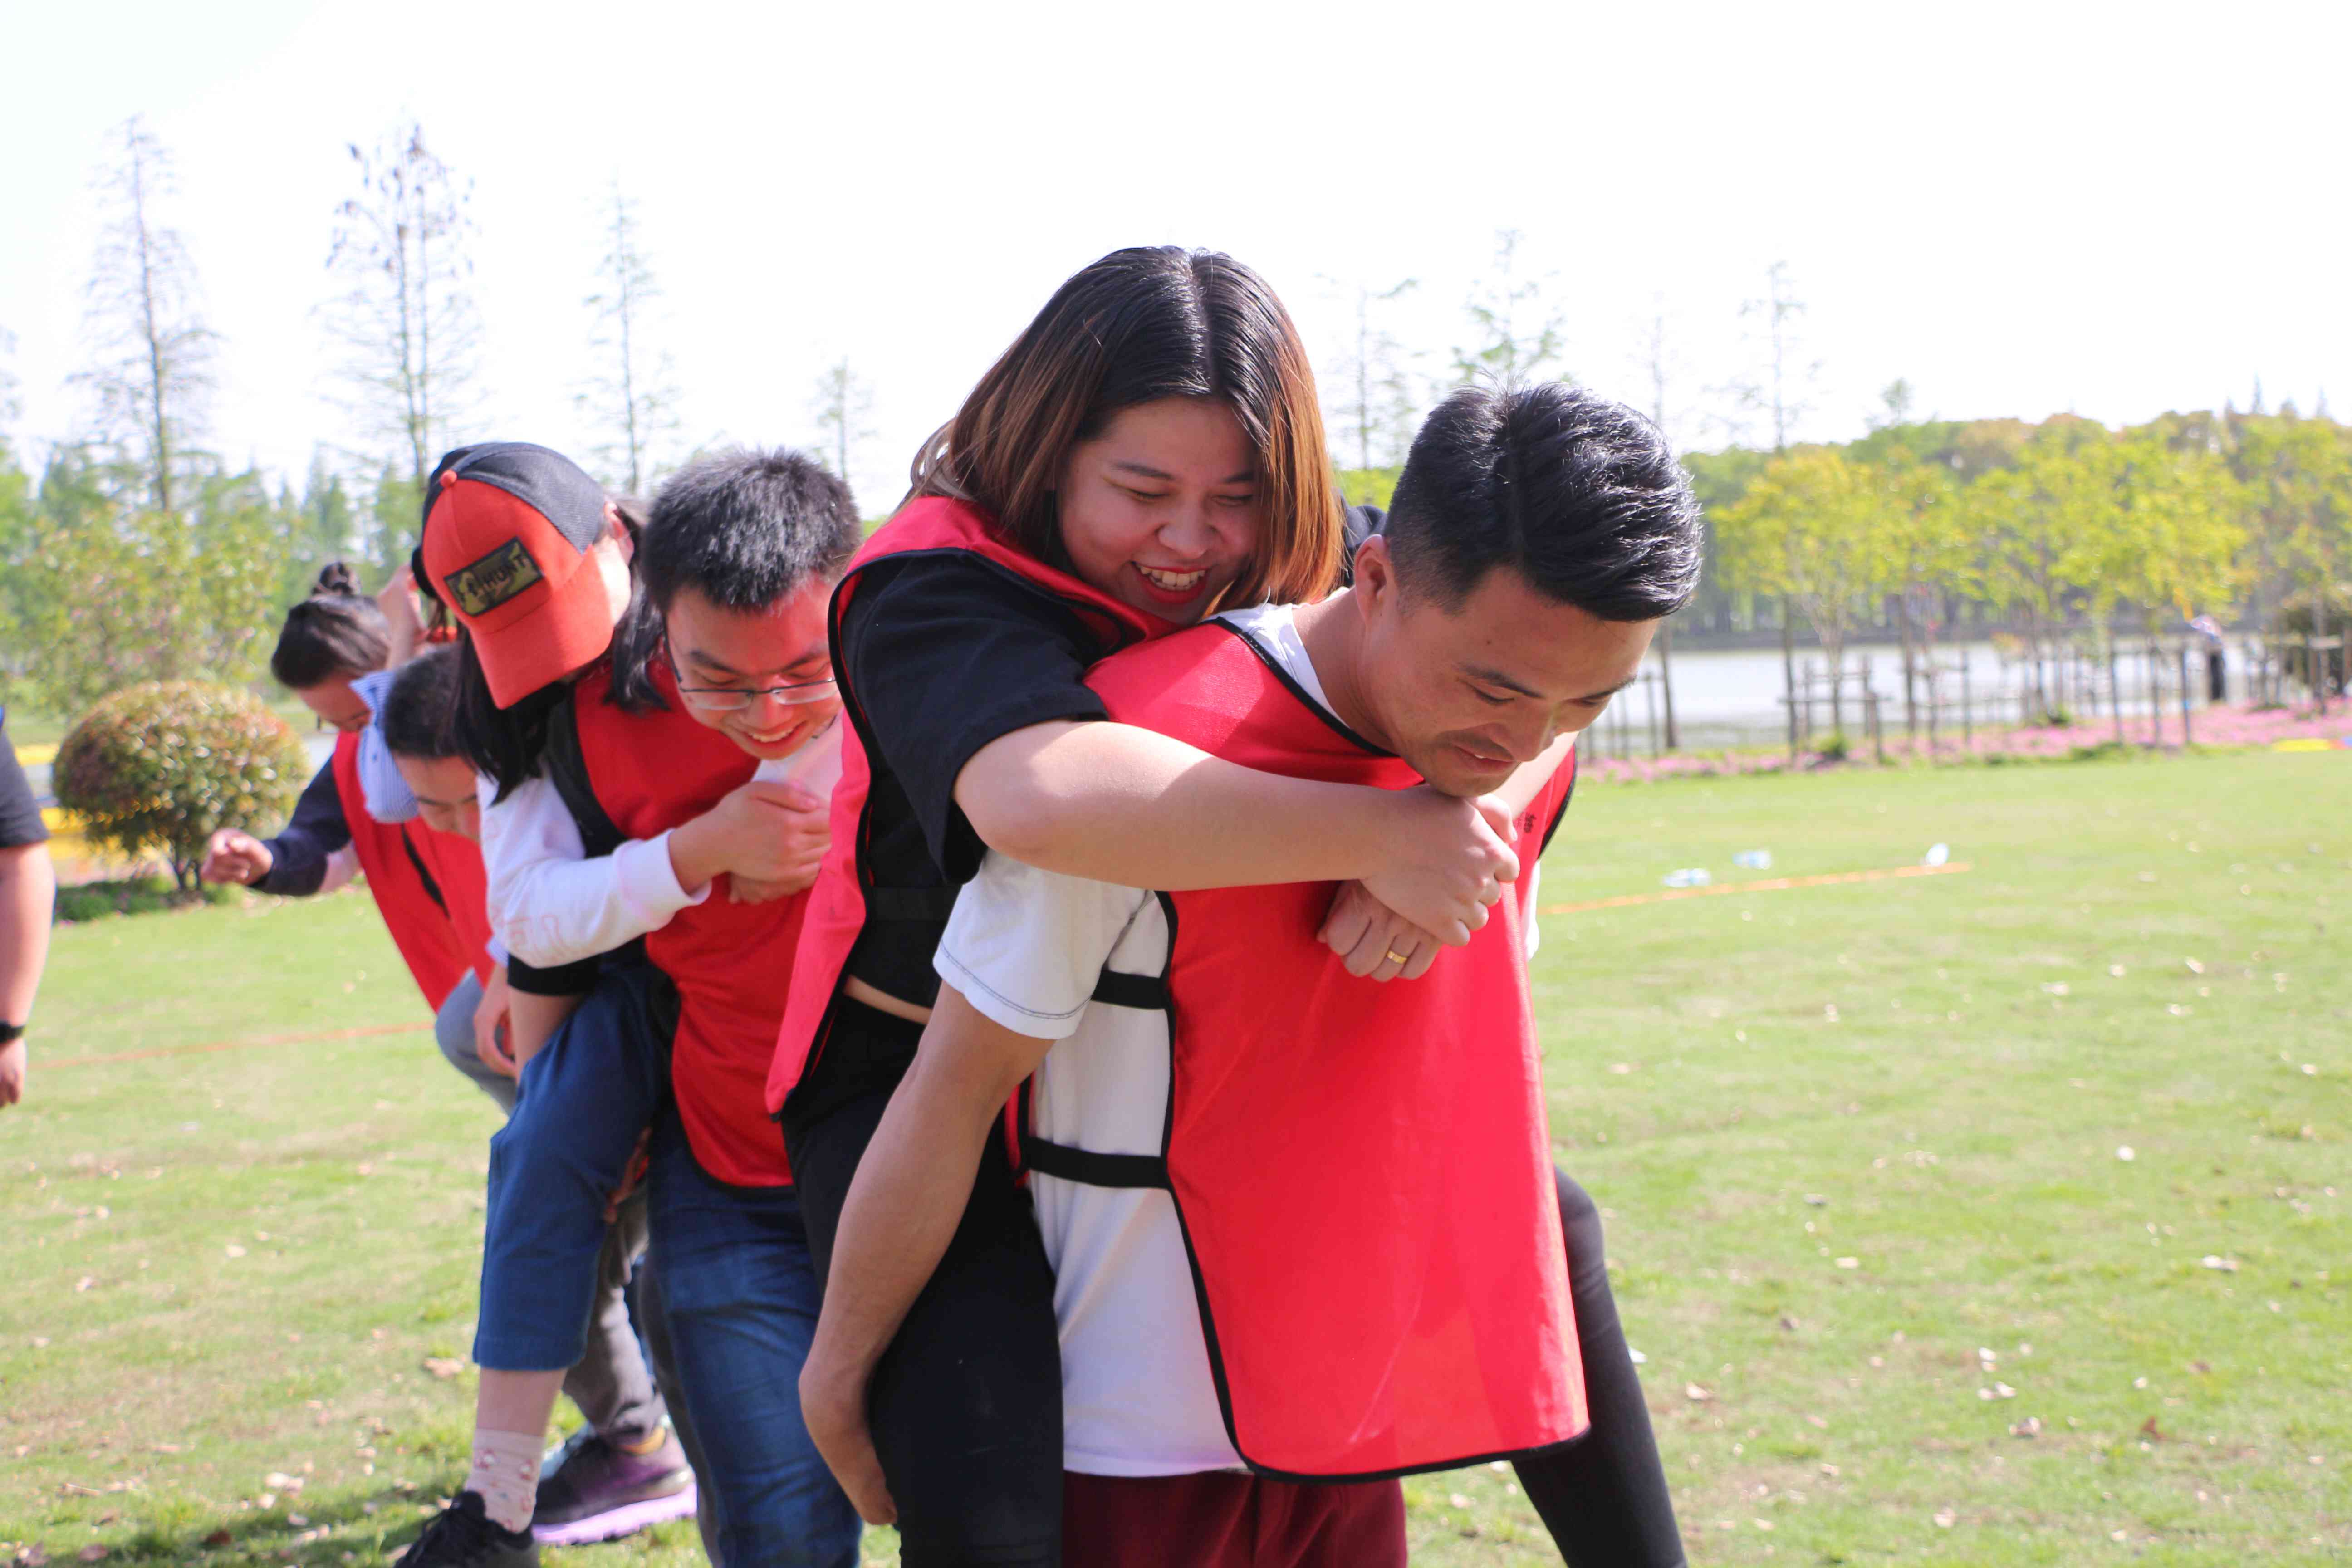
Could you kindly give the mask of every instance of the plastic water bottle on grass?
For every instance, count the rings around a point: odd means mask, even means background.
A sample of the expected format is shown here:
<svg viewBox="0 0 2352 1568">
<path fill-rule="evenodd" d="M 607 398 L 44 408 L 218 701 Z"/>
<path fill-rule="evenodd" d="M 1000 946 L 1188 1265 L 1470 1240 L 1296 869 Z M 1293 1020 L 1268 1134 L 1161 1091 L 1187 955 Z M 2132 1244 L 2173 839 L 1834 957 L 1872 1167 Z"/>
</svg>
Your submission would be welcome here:
<svg viewBox="0 0 2352 1568">
<path fill-rule="evenodd" d="M 1733 861 L 1735 866 L 1741 868 L 1763 870 L 1772 868 L 1773 858 L 1770 849 L 1754 849 L 1734 853 Z"/>
<path fill-rule="evenodd" d="M 1669 871 L 1663 879 L 1664 886 L 1676 889 L 1706 887 L 1712 883 L 1711 874 L 1704 868 L 1687 868 Z"/>
</svg>

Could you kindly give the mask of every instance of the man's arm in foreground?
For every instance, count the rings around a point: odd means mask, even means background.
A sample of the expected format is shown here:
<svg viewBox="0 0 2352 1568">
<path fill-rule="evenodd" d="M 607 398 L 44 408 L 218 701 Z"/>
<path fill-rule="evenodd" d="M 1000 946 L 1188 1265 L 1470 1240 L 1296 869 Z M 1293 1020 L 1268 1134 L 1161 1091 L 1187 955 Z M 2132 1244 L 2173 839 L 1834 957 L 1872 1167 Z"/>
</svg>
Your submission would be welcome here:
<svg viewBox="0 0 2352 1568">
<path fill-rule="evenodd" d="M 54 870 L 46 841 L 0 848 L 0 1022 L 25 1025 L 29 1019 L 47 953 L 55 894 Z M 26 1042 L 21 1037 L 0 1047 L 0 1107 L 18 1101 L 24 1091 L 28 1058 Z"/>
<path fill-rule="evenodd" d="M 1433 935 L 1409 921 L 1371 895 L 1360 881 L 1344 882 L 1335 893 L 1318 939 L 1341 956 L 1348 973 L 1383 983 L 1391 978 L 1419 979 L 1433 964 L 1443 944 Z M 1523 764 L 1490 796 L 1513 820 L 1524 813 L 1561 766 L 1567 764 L 1576 736 L 1562 735 L 1538 757 Z M 1522 875 L 1530 879 L 1538 875 L 1541 838 L 1521 850 Z M 1391 973 L 1381 961 L 1391 953 L 1406 954 L 1406 963 Z"/>
<path fill-rule="evenodd" d="M 866 1425 L 867 1388 L 873 1371 L 951 1241 L 966 1208 L 986 1142 L 1008 1098 L 1041 1062 L 1053 1041 L 1013 1033 L 980 1013 L 953 987 L 943 984 L 913 1064 L 895 1093 L 861 1161 L 839 1221 L 820 1321 L 799 1382 L 806 1429 L 864 1519 L 872 1523 L 891 1523 L 896 1514 Z"/>
</svg>

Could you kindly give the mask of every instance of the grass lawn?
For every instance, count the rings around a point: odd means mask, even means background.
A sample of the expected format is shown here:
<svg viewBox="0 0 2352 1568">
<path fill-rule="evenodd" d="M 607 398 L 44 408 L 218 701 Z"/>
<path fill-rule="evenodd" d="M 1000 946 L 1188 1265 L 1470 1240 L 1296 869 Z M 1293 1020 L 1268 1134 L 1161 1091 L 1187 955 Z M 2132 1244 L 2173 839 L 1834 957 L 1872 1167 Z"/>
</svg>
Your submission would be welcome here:
<svg viewBox="0 0 2352 1568">
<path fill-rule="evenodd" d="M 1707 866 L 1720 883 L 1906 865 L 1943 841 L 1965 873 L 1622 905 L 1548 917 L 1537 967 L 1560 1158 L 1605 1206 L 1618 1287 L 1696 1563 L 2032 1564 L 2340 1562 L 2352 1555 L 2352 968 L 2342 958 L 2352 899 L 2352 757 L 2330 752 L 1689 782 L 1585 790 L 1546 864 L 1546 906 L 1654 892 L 1670 868 Z M 58 932 L 26 1105 L 1 1114 L 0 1468 L 0 1563 L 36 1541 L 59 1563 L 99 1543 L 119 1562 L 377 1562 L 463 1469 L 472 1374 L 427 1366 L 468 1348 L 489 1106 L 438 1061 L 419 1001 L 362 895 L 93 921 Z M 1408 1480 L 1417 1563 L 1557 1562 L 1507 1473 L 1482 1470 Z M 646 1540 L 546 1555 L 551 1565 L 696 1563 L 690 1526 Z M 119 1060 L 123 1054 L 295 1035 L 305 1041 Z M 1770 871 L 1733 871 L 1734 851 L 1770 848 Z"/>
</svg>

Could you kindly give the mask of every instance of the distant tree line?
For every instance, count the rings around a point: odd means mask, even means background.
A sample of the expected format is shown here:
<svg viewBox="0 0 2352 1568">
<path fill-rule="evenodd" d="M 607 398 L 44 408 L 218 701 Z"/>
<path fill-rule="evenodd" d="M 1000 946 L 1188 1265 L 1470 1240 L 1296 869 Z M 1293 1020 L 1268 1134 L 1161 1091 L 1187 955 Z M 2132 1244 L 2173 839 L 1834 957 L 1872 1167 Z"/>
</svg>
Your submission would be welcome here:
<svg viewBox="0 0 2352 1568">
<path fill-rule="evenodd" d="M 351 146 L 352 187 L 324 229 L 332 293 L 319 313 L 355 444 L 317 448 L 300 485 L 226 463 L 209 444 L 219 340 L 205 323 L 195 265 L 168 219 L 174 194 L 170 156 L 138 119 L 121 126 L 95 183 L 104 217 L 85 290 L 84 428 L 47 451 L 34 475 L 5 437 L 15 413 L 0 332 L 0 684 L 65 713 L 137 679 L 256 677 L 281 608 L 301 596 L 325 561 L 352 558 L 388 576 L 413 547 L 425 479 L 439 451 L 477 433 L 482 321 L 472 292 L 473 190 L 410 122 L 372 147 Z M 2352 435 L 2320 410 L 2177 415 L 2116 432 L 2083 419 L 1921 421 L 1905 383 L 1887 387 L 1872 433 L 1842 446 L 1801 443 L 1818 373 L 1801 337 L 1806 307 L 1778 262 L 1741 309 L 1752 351 L 1748 369 L 1725 384 L 1689 387 L 1662 301 L 1643 326 L 1640 402 L 1664 429 L 1702 424 L 1719 444 L 1684 458 L 1708 514 L 1708 568 L 1697 599 L 1676 622 L 1685 637 L 1786 637 L 1801 621 L 1836 665 L 1849 639 L 1894 636 L 1910 654 L 1941 638 L 2000 631 L 2036 651 L 2168 630 L 2193 614 L 2324 637 L 2341 628 L 2352 549 Z M 1352 500 L 1385 500 L 1423 412 L 1448 387 L 1475 380 L 1571 376 L 1571 322 L 1554 277 L 1530 269 L 1520 235 L 1504 230 L 1461 309 L 1462 340 L 1441 354 L 1407 346 L 1392 315 L 1418 283 L 1344 284 L 1349 330 L 1322 358 L 1320 379 L 1340 484 Z M 614 488 L 643 491 L 679 459 L 675 370 L 661 340 L 658 284 L 635 204 L 616 185 L 600 201 L 598 286 L 588 297 L 577 406 L 597 437 L 581 456 Z M 873 386 L 845 354 L 816 376 L 808 412 L 824 458 L 846 474 L 872 437 Z"/>
</svg>

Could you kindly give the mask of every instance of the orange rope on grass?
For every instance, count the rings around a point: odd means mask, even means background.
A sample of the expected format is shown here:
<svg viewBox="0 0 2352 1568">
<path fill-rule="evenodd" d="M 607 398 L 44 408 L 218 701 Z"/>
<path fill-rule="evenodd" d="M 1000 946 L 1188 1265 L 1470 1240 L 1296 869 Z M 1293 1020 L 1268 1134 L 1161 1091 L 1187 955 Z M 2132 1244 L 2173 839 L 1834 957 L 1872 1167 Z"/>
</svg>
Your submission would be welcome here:
<svg viewBox="0 0 2352 1568">
<path fill-rule="evenodd" d="M 111 1064 L 162 1058 L 303 1043 L 319 1043 L 425 1031 L 433 1028 L 431 1021 L 416 1024 L 357 1027 L 326 1032 L 288 1034 L 77 1058 L 59 1058 L 44 1055 L 38 1060 L 38 1070 L 47 1072 L 72 1066 Z"/>
<path fill-rule="evenodd" d="M 1917 865 L 1842 873 L 1759 879 L 1614 897 L 1590 901 L 1542 906 L 1538 912 L 1546 916 L 1714 896 L 1960 873 L 1972 869 L 1969 862 L 1953 862 L 1939 866 Z"/>
</svg>

